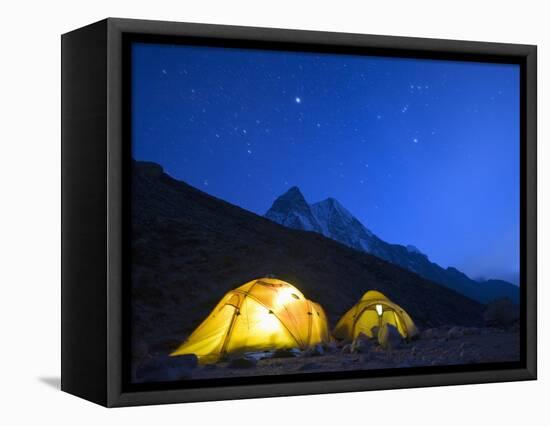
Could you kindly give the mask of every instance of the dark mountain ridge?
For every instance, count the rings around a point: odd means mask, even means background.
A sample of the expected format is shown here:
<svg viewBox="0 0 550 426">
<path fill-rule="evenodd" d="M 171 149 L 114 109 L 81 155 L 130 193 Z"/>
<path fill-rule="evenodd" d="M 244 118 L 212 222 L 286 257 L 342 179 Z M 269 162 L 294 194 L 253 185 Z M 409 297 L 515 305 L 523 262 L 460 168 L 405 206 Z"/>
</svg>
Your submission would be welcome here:
<svg viewBox="0 0 550 426">
<path fill-rule="evenodd" d="M 367 290 L 377 289 L 407 310 L 420 328 L 442 325 L 476 325 L 482 323 L 482 305 L 456 292 L 369 254 L 357 251 L 317 233 L 293 230 L 202 192 L 165 174 L 159 165 L 134 161 L 132 187 L 132 306 L 133 344 L 151 351 L 166 352 L 178 345 L 202 320 L 226 292 L 254 278 L 271 275 L 294 284 L 309 298 L 320 303 L 326 311 L 332 326 Z"/>
<path fill-rule="evenodd" d="M 368 229 L 336 200 L 332 198 L 309 205 L 298 187 L 294 187 L 276 199 L 264 217 L 290 228 L 317 232 L 357 250 L 371 254 L 459 292 L 483 304 L 499 298 L 506 297 L 519 304 L 519 286 L 500 280 L 491 280 L 480 282 L 472 279 L 454 267 L 443 268 L 437 264 L 429 260 L 428 256 L 412 245 L 405 246 L 385 242 Z"/>
</svg>

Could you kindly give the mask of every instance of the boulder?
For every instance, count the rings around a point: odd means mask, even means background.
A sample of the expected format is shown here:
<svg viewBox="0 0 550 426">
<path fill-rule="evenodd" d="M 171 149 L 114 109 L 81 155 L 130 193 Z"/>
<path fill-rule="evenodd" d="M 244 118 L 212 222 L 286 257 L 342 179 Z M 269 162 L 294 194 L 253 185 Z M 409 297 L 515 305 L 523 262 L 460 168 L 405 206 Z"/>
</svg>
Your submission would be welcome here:
<svg viewBox="0 0 550 426">
<path fill-rule="evenodd" d="M 373 349 L 375 345 L 373 339 L 369 339 L 368 337 L 363 334 L 361 334 L 352 342 L 350 350 L 351 353 L 368 353 Z"/>
<path fill-rule="evenodd" d="M 361 340 L 365 340 L 367 341 L 372 339 L 364 333 L 360 332 L 356 338 L 356 339 Z M 378 327 L 376 326 L 377 327 L 373 327 L 373 329 L 376 329 L 376 333 L 378 332 Z M 374 337 L 376 334 L 373 334 Z"/>
<path fill-rule="evenodd" d="M 305 351 L 304 354 L 306 356 L 320 356 L 324 354 L 325 352 L 323 345 L 319 344 L 318 344 Z"/>
<path fill-rule="evenodd" d="M 167 355 L 154 357 L 145 361 L 138 366 L 135 373 L 136 380 L 140 382 L 157 382 L 183 380 L 191 377 L 193 371 L 198 365 L 198 358 L 192 354 L 182 355 L 172 357 Z"/>
<path fill-rule="evenodd" d="M 259 361 L 264 359 L 268 359 L 273 358 L 274 352 L 270 351 L 259 351 L 257 352 L 247 352 L 242 354 L 242 357 L 250 359 L 255 359 L 253 360 Z"/>
<path fill-rule="evenodd" d="M 324 343 L 322 346 L 323 348 L 326 353 L 334 353 L 338 351 L 338 345 L 334 342 L 327 342 L 329 343 Z"/>
<path fill-rule="evenodd" d="M 477 327 L 467 327 L 463 328 L 463 334 L 466 335 L 477 335 L 481 334 L 481 330 Z"/>
<path fill-rule="evenodd" d="M 295 348 L 290 348 L 292 349 L 278 349 L 274 351 L 271 357 L 272 358 L 292 358 L 300 356 L 302 353 L 299 349 Z"/>
<path fill-rule="evenodd" d="M 398 331 L 396 327 L 390 324 L 384 323 L 380 329 L 378 335 L 378 342 L 381 347 L 387 350 L 397 349 L 402 343 L 402 338 Z"/>
<path fill-rule="evenodd" d="M 464 336 L 464 333 L 462 328 L 460 327 L 453 327 L 447 331 L 447 338 L 450 339 L 455 339 Z"/>
<path fill-rule="evenodd" d="M 508 327 L 518 320 L 519 316 L 519 309 L 509 298 L 502 298 L 493 301 L 488 304 L 483 316 L 485 323 L 490 326 L 497 327 Z"/>
<path fill-rule="evenodd" d="M 341 352 L 343 354 L 349 354 L 353 353 L 351 351 L 352 346 L 351 344 L 347 344 L 343 346 Z"/>
<path fill-rule="evenodd" d="M 253 368 L 257 365 L 257 361 L 256 360 L 252 358 L 241 357 L 239 358 L 235 358 L 230 361 L 227 366 L 227 368 L 240 369 L 244 369 Z"/>
<path fill-rule="evenodd" d="M 425 339 L 431 339 L 438 338 L 440 335 L 439 331 L 437 329 L 433 328 L 430 328 L 421 333 L 421 337 Z"/>
</svg>

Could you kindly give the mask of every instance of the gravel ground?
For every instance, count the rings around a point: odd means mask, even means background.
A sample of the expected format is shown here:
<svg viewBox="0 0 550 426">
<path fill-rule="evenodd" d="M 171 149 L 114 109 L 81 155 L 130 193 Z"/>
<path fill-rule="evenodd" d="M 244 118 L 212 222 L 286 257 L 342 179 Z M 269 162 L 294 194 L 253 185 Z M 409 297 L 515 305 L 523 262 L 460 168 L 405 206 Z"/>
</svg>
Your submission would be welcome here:
<svg viewBox="0 0 550 426">
<path fill-rule="evenodd" d="M 287 351 L 273 357 L 255 360 L 247 356 L 219 362 L 211 365 L 186 367 L 181 373 L 181 379 L 202 379 L 308 373 L 339 371 L 370 370 L 378 369 L 469 364 L 514 361 L 519 361 L 519 332 L 514 329 L 447 327 L 425 330 L 418 338 L 410 342 L 400 342 L 392 349 L 384 349 L 371 340 L 354 347 L 348 344 L 338 343 L 296 356 L 291 356 Z"/>
</svg>

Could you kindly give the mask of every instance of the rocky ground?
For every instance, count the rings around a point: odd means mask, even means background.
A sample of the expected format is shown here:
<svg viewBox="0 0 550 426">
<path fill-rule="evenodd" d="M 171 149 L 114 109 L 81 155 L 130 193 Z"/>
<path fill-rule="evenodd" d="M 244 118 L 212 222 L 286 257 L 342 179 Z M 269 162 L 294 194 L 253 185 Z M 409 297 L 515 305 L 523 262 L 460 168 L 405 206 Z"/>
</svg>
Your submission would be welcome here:
<svg viewBox="0 0 550 426">
<path fill-rule="evenodd" d="M 516 326 L 505 329 L 484 327 L 443 327 L 426 329 L 417 339 L 410 342 L 395 341 L 384 350 L 375 340 L 363 338 L 351 343 L 335 343 L 316 348 L 305 353 L 297 351 L 285 351 L 272 353 L 247 355 L 204 366 L 199 366 L 194 356 L 175 357 L 150 360 L 144 359 L 134 372 L 134 380 L 138 382 L 192 379 L 204 379 L 339 371 L 367 370 L 485 363 L 519 361 L 519 332 Z"/>
</svg>

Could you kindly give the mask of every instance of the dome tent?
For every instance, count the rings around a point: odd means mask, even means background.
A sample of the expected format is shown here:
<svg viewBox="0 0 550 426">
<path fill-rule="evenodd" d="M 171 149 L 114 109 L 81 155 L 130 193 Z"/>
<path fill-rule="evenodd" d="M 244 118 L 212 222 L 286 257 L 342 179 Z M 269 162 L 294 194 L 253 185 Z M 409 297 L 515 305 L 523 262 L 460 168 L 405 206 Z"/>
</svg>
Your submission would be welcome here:
<svg viewBox="0 0 550 426">
<path fill-rule="evenodd" d="M 273 278 L 263 278 L 253 280 L 227 293 L 214 309 L 181 346 L 170 355 L 196 354 L 201 364 L 214 363 L 227 354 L 292 348 L 307 349 L 319 343 L 328 342 L 330 338 L 326 316 L 321 306 L 305 298 L 303 294 L 289 283 Z"/>
<path fill-rule="evenodd" d="M 402 337 L 409 339 L 415 336 L 418 332 L 414 322 L 404 309 L 392 302 L 385 296 L 381 293 L 377 291 L 368 291 L 362 297 L 357 304 L 347 311 L 344 315 L 338 322 L 333 331 L 333 336 L 338 339 L 347 340 L 352 340 L 358 337 L 362 333 L 369 337 L 373 337 L 373 328 L 381 326 L 385 324 L 390 324 L 396 327 Z"/>
</svg>

